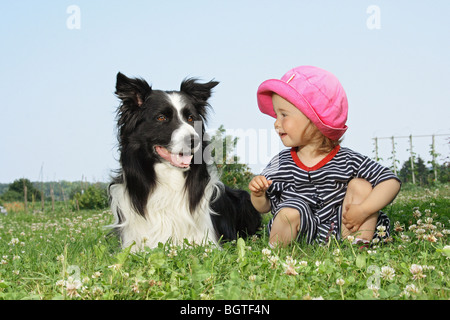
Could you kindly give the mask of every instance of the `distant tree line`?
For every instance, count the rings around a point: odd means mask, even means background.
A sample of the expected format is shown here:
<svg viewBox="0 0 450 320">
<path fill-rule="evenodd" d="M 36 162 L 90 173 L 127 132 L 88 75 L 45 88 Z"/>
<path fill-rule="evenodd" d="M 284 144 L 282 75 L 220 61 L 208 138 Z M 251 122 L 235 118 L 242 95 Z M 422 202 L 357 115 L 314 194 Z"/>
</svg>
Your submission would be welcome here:
<svg viewBox="0 0 450 320">
<path fill-rule="evenodd" d="M 72 182 L 63 180 L 64 181 L 40 182 L 32 182 L 28 179 L 16 179 L 13 183 L 9 184 L 0 183 L 0 198 L 4 201 L 24 201 L 24 180 L 28 190 L 27 195 L 29 201 L 32 201 L 33 196 L 40 201 L 42 192 L 43 192 L 45 200 L 50 200 L 51 196 L 51 191 L 53 188 L 53 193 L 56 201 L 72 200 L 77 193 L 83 193 L 91 185 L 95 185 L 101 189 L 107 189 L 108 183 L 99 182 L 93 183 L 85 181 L 76 181 Z"/>
<path fill-rule="evenodd" d="M 17 201 L 21 202 L 25 202 L 25 191 L 28 204 L 35 203 L 51 201 L 63 201 L 70 204 L 77 209 L 100 209 L 108 206 L 107 185 L 109 184 L 100 182 L 95 183 L 91 183 L 84 181 L 79 181 L 71 182 L 67 181 L 49 182 L 32 182 L 27 179 L 22 178 L 16 180 L 10 184 L 0 184 L 0 204 L 3 202 L 13 202 Z"/>
<path fill-rule="evenodd" d="M 414 178 L 415 184 L 421 186 L 425 186 L 430 185 L 434 183 L 450 183 L 450 163 L 446 162 L 440 165 L 437 163 L 436 168 L 428 167 L 426 162 L 419 156 L 413 158 Z M 408 160 L 404 162 L 398 174 L 399 177 L 403 183 L 413 183 L 413 173 L 411 167 L 411 157 Z M 436 175 L 434 174 L 436 169 Z"/>
</svg>

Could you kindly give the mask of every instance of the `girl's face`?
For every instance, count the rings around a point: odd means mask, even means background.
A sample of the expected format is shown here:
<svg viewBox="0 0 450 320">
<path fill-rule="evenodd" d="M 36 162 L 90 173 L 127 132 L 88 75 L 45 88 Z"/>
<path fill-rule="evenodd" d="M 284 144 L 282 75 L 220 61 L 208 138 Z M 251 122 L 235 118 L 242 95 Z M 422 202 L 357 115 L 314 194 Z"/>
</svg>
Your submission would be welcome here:
<svg viewBox="0 0 450 320">
<path fill-rule="evenodd" d="M 273 94 L 272 97 L 273 106 L 277 117 L 274 126 L 283 143 L 287 147 L 294 147 L 305 146 L 310 141 L 305 137 L 305 132 L 311 121 L 298 109 L 292 104 L 277 94 Z"/>
</svg>

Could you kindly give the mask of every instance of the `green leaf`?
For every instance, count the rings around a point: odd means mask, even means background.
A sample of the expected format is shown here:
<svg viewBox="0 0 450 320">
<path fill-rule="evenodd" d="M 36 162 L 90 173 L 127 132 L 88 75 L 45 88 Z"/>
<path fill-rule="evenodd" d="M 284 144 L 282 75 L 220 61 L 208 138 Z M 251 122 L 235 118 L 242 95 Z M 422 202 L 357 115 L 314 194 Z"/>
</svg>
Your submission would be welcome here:
<svg viewBox="0 0 450 320">
<path fill-rule="evenodd" d="M 441 252 L 442 253 L 448 257 L 450 257 L 450 246 L 447 246 L 442 249 L 436 249 L 437 252 Z"/>
<path fill-rule="evenodd" d="M 153 252 L 149 257 L 147 261 L 151 266 L 156 268 L 157 269 L 162 267 L 166 261 L 166 256 L 161 252 Z"/>
<path fill-rule="evenodd" d="M 366 266 L 366 260 L 365 255 L 359 254 L 361 255 L 357 255 L 356 260 L 356 266 L 361 269 L 364 269 Z"/>
<path fill-rule="evenodd" d="M 369 289 L 365 289 L 356 293 L 356 298 L 360 300 L 373 300 L 375 299 L 373 291 Z"/>
<path fill-rule="evenodd" d="M 96 245 L 92 248 L 94 248 L 94 252 L 97 259 L 101 261 L 103 258 L 107 248 L 106 247 L 105 245 Z"/>
<path fill-rule="evenodd" d="M 238 258 L 242 260 L 245 256 L 245 243 L 244 239 L 240 238 L 237 241 Z"/>
<path fill-rule="evenodd" d="M 397 284 L 393 283 L 391 283 L 387 288 L 387 292 L 390 297 L 395 297 L 399 295 L 401 291 L 401 290 Z"/>
<path fill-rule="evenodd" d="M 133 244 L 126 248 L 121 251 L 121 252 L 116 255 L 116 260 L 117 264 L 123 265 L 126 260 L 128 257 L 130 253 L 131 249 L 135 244 L 135 242 L 133 242 Z"/>
</svg>

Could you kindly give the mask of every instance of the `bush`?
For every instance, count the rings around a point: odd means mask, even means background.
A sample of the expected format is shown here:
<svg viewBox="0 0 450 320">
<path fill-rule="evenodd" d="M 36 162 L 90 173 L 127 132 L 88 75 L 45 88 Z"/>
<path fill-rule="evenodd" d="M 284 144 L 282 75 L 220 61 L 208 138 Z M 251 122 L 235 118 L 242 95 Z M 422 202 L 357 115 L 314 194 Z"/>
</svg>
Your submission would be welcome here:
<svg viewBox="0 0 450 320">
<path fill-rule="evenodd" d="M 21 178 L 23 179 L 18 179 L 13 182 L 9 186 L 7 191 L 1 195 L 1 199 L 5 202 L 24 201 L 24 186 L 27 186 L 27 200 L 32 201 L 34 195 L 34 199 L 41 199 L 41 191 L 37 190 L 33 185 L 30 180 Z"/>
<path fill-rule="evenodd" d="M 81 193 L 77 193 L 74 197 L 74 204 L 75 208 L 80 209 L 105 209 L 108 205 L 108 198 L 106 189 L 100 187 L 96 185 L 90 185 L 85 191 Z M 76 203 L 78 200 L 78 208 L 77 208 Z"/>
</svg>

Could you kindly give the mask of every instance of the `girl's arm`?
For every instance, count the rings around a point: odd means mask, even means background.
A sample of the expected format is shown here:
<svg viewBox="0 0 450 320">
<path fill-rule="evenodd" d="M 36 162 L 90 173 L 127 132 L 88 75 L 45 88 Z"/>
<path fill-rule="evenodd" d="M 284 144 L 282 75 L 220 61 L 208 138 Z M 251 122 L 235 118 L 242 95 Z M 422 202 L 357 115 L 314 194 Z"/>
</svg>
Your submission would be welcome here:
<svg viewBox="0 0 450 320">
<path fill-rule="evenodd" d="M 265 193 L 266 191 L 272 183 L 272 181 L 268 180 L 263 176 L 260 175 L 253 178 L 249 185 L 249 189 L 251 192 L 251 201 L 256 210 L 261 213 L 265 213 L 271 210 L 270 202 Z"/>
<path fill-rule="evenodd" d="M 390 179 L 382 182 L 375 186 L 372 191 L 366 199 L 360 204 L 364 212 L 368 213 L 369 215 L 378 211 L 382 209 L 391 202 L 395 198 L 399 191 L 401 186 L 399 182 L 395 179 Z"/>
<path fill-rule="evenodd" d="M 362 224 L 368 217 L 382 209 L 394 199 L 400 190 L 400 182 L 395 179 L 388 179 L 375 186 L 365 200 L 359 204 L 351 204 L 345 207 L 347 211 L 343 217 L 343 223 L 350 231 L 353 227 L 358 230 Z"/>
</svg>

